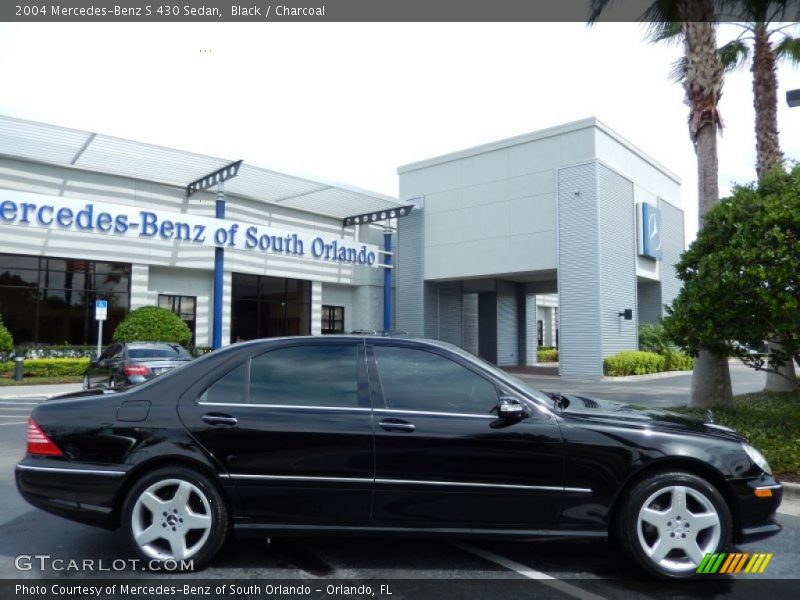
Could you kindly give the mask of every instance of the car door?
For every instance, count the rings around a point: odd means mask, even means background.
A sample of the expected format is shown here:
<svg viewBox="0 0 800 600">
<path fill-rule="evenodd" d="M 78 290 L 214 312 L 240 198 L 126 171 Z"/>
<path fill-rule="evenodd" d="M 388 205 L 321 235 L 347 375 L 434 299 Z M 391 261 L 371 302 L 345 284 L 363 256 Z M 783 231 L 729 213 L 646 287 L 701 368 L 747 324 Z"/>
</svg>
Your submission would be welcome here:
<svg viewBox="0 0 800 600">
<path fill-rule="evenodd" d="M 375 425 L 376 479 L 373 514 L 376 524 L 409 527 L 534 529 L 551 527 L 555 522 L 563 491 L 564 453 L 559 427 L 554 417 L 546 410 L 537 410 L 534 404 L 527 405 L 529 415 L 525 418 L 501 419 L 492 413 L 501 396 L 513 393 L 454 353 L 434 347 L 415 347 L 399 341 L 388 342 L 376 341 L 368 349 Z"/>
<path fill-rule="evenodd" d="M 270 346 L 268 350 L 255 353 L 238 365 L 229 365 L 213 384 L 192 399 L 182 398 L 179 408 L 181 419 L 198 441 L 218 459 L 239 491 L 247 518 L 261 523 L 299 525 L 356 525 L 368 523 L 374 472 L 373 433 L 363 343 L 356 340 L 306 340 Z"/>
</svg>

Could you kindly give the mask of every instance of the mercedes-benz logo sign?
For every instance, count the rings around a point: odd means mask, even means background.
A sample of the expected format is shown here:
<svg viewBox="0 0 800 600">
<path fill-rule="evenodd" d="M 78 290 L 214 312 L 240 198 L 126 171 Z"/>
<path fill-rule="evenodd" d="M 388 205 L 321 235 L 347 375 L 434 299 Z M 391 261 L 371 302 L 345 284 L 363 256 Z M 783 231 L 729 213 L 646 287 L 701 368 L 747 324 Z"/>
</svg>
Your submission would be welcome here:
<svg viewBox="0 0 800 600">
<path fill-rule="evenodd" d="M 650 247 L 651 251 L 661 251 L 662 240 L 658 219 L 656 213 L 651 213 L 649 216 L 648 230 L 650 242 Z"/>
</svg>

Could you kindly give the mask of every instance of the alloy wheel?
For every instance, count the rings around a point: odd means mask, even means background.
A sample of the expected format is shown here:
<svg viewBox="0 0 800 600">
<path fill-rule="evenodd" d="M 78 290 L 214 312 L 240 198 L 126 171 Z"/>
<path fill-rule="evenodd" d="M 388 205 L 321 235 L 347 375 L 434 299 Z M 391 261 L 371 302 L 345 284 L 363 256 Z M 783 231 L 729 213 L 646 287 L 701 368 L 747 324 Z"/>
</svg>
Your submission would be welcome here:
<svg viewBox="0 0 800 600">
<path fill-rule="evenodd" d="M 682 485 L 670 485 L 657 490 L 646 499 L 639 511 L 636 525 L 639 544 L 649 559 L 663 570 L 677 574 L 694 571 L 707 553 L 712 553 L 717 550 L 722 534 L 721 519 L 712 501 L 702 492 L 691 487 Z"/>
<path fill-rule="evenodd" d="M 199 487 L 182 479 L 165 479 L 150 485 L 138 496 L 133 507 L 131 519 L 132 538 L 143 554 L 157 560 L 182 560 L 192 558 L 203 548 L 210 535 L 213 522 L 211 506 L 209 500 Z"/>
</svg>

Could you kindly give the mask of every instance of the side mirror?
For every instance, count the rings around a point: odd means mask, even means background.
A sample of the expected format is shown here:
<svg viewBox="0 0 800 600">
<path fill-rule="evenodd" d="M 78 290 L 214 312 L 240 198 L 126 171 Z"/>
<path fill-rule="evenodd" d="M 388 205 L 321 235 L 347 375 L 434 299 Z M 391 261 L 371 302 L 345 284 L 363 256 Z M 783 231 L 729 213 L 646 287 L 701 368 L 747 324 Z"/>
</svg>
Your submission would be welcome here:
<svg viewBox="0 0 800 600">
<path fill-rule="evenodd" d="M 527 412 L 524 406 L 515 398 L 508 396 L 501 396 L 496 407 L 497 411 L 498 417 L 502 419 L 518 419 L 527 416 Z"/>
</svg>

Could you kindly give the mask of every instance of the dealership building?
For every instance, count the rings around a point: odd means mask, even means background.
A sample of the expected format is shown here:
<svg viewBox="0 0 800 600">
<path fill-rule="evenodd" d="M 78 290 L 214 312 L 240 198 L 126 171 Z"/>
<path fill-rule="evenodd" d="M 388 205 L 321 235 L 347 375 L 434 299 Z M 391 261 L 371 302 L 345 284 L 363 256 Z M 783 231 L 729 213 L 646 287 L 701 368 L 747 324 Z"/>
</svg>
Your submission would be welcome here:
<svg viewBox="0 0 800 600">
<path fill-rule="evenodd" d="M 672 268 L 685 244 L 678 178 L 599 121 L 589 119 L 407 165 L 399 169 L 399 199 L 337 183 L 103 135 L 0 116 L 0 314 L 17 344 L 86 345 L 96 342 L 95 300 L 108 301 L 104 343 L 129 310 L 153 304 L 175 311 L 189 326 L 197 346 L 211 346 L 217 334 L 222 344 L 261 337 L 333 333 L 390 328 L 454 343 L 502 366 L 534 364 L 538 346 L 559 346 L 561 374 L 600 376 L 603 356 L 637 347 L 637 323 L 656 321 L 680 288 Z M 392 252 L 383 250 L 390 236 Z"/>
</svg>

